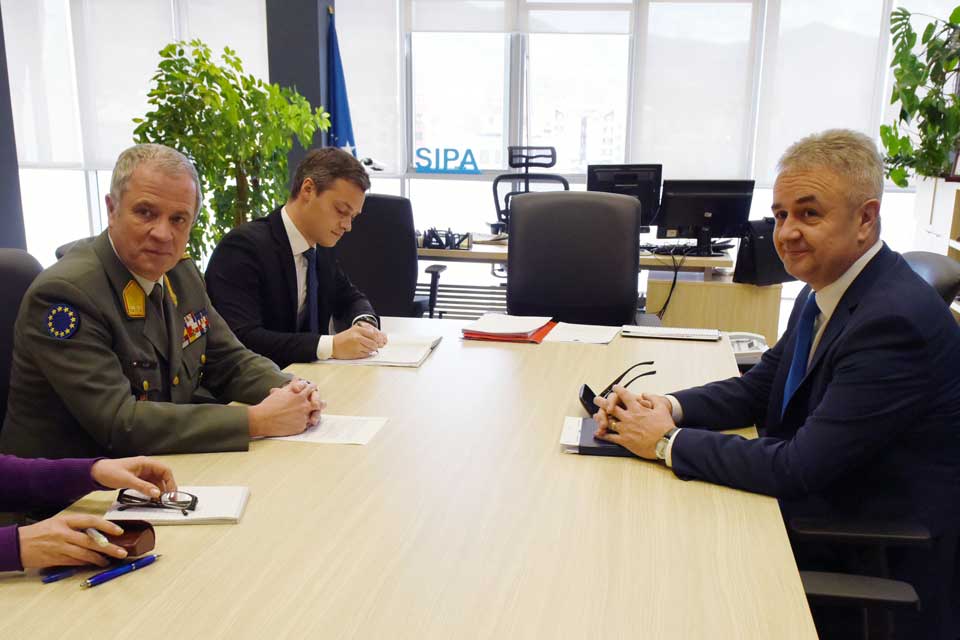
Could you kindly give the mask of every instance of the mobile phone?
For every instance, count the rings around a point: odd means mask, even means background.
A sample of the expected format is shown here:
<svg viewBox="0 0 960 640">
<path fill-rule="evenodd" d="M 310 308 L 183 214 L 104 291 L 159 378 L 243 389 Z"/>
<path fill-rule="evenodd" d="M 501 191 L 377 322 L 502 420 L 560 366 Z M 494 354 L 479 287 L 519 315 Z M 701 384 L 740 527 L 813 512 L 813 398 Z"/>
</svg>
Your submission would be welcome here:
<svg viewBox="0 0 960 640">
<path fill-rule="evenodd" d="M 594 402 L 596 395 L 588 385 L 584 384 L 580 387 L 579 400 L 585 411 L 592 417 L 599 409 Z"/>
</svg>

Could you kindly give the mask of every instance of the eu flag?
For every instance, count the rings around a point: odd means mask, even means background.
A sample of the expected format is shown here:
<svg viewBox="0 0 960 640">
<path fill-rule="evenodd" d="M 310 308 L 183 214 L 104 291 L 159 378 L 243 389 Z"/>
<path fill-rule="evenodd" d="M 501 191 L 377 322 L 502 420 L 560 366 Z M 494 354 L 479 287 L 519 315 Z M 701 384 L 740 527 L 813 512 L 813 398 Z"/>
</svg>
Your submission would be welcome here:
<svg viewBox="0 0 960 640">
<path fill-rule="evenodd" d="M 331 9 L 329 20 L 327 43 L 328 110 L 330 114 L 331 127 L 328 133 L 330 146 L 340 147 L 350 152 L 356 157 L 356 149 L 342 64 L 335 25 L 334 15 Z"/>
</svg>

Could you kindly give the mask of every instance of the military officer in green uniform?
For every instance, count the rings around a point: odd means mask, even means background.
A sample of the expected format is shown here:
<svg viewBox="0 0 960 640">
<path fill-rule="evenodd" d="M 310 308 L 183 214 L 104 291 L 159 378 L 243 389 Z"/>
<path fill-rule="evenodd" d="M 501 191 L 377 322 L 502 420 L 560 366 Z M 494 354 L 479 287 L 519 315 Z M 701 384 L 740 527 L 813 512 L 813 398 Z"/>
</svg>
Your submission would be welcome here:
<svg viewBox="0 0 960 640">
<path fill-rule="evenodd" d="M 13 362 L 7 414 L 0 436 L 0 451 L 21 456 L 59 458 L 245 450 L 251 437 L 298 434 L 317 421 L 323 405 L 314 385 L 281 373 L 273 362 L 244 348 L 209 302 L 201 276 L 184 251 L 200 202 L 199 182 L 193 165 L 181 153 L 160 145 L 137 145 L 121 153 L 114 170 L 107 202 L 109 230 L 73 248 L 63 259 L 39 275 L 26 294 L 15 325 Z M 192 402 L 200 384 L 221 400 L 246 402 L 250 407 Z"/>
</svg>

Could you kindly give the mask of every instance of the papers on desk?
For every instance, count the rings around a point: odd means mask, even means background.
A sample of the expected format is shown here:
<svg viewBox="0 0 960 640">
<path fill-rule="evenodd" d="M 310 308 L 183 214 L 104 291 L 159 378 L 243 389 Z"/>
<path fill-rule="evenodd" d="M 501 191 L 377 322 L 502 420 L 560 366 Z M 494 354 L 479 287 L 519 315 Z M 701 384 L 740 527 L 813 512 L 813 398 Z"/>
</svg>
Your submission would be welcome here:
<svg viewBox="0 0 960 640">
<path fill-rule="evenodd" d="M 290 436 L 275 437 L 269 439 L 322 444 L 355 444 L 366 445 L 387 422 L 389 418 L 375 417 L 341 416 L 326 414 L 322 414 L 320 423 L 314 427 L 309 428 L 301 434 Z"/>
<path fill-rule="evenodd" d="M 344 359 L 330 359 L 317 362 L 323 364 L 339 364 L 377 366 L 388 366 L 417 368 L 424 362 L 441 340 L 442 336 L 395 335 L 391 334 L 387 345 L 381 348 L 374 354 L 365 358 L 344 360 Z"/>
<path fill-rule="evenodd" d="M 185 515 L 178 509 L 128 507 L 122 511 L 118 510 L 121 504 L 115 501 L 105 515 L 106 519 L 118 521 L 131 520 L 144 520 L 156 525 L 211 524 L 234 524 L 239 522 L 249 497 L 249 488 L 244 486 L 180 486 L 177 490 L 194 495 L 198 498 L 195 511 L 187 511 Z M 128 489 L 126 493 L 145 498 L 147 497 Z"/>
<path fill-rule="evenodd" d="M 495 234 L 491 234 L 476 232 L 471 232 L 472 240 L 474 244 L 492 244 L 505 245 L 508 241 L 508 235 L 505 233 Z"/>
<path fill-rule="evenodd" d="M 523 316 L 514 316 L 492 313 L 486 313 L 480 318 L 461 329 L 464 339 L 518 342 L 531 342 L 539 344 L 550 331 L 558 324 L 551 321 L 551 317 Z"/>
<path fill-rule="evenodd" d="M 620 333 L 621 327 L 616 327 L 574 324 L 561 322 L 543 338 L 543 342 L 574 342 L 590 344 L 608 344 Z"/>
</svg>

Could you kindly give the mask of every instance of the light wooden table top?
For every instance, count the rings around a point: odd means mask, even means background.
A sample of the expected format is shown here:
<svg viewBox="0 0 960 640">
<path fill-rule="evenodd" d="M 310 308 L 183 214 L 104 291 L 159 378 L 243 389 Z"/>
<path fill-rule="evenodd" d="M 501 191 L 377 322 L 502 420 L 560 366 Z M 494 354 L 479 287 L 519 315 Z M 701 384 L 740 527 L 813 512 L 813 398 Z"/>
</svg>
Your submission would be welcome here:
<svg viewBox="0 0 960 640">
<path fill-rule="evenodd" d="M 500 263 L 508 263 L 508 250 L 506 245 L 475 244 L 468 250 L 418 248 L 418 255 L 421 259 L 454 262 Z M 730 268 L 735 265 L 728 251 L 723 256 L 711 257 L 688 256 L 684 258 L 681 270 L 688 271 L 701 271 L 717 268 Z M 673 262 L 670 255 L 656 255 L 641 251 L 639 263 L 639 268 L 653 270 L 673 270 Z"/>
<path fill-rule="evenodd" d="M 582 415 L 576 397 L 581 382 L 599 389 L 635 361 L 655 359 L 657 375 L 643 379 L 651 391 L 663 392 L 737 373 L 729 344 L 617 339 L 609 345 L 480 343 L 461 341 L 458 321 L 386 319 L 387 330 L 442 333 L 445 338 L 420 369 L 295 364 L 291 370 L 318 383 L 332 414 L 386 416 L 391 420 L 366 447 L 268 441 L 253 442 L 249 452 L 167 457 L 181 484 L 239 484 L 251 487 L 251 497 L 240 525 L 158 527 L 157 552 L 165 556 L 150 568 L 89 590 L 79 589 L 79 576 L 44 586 L 35 574 L 0 574 L 0 637 L 195 638 L 816 638 L 815 631 L 775 500 L 700 482 L 684 482 L 659 463 L 561 454 L 558 442 L 564 415 Z M 73 510 L 103 513 L 115 493 L 101 492 L 82 500 Z"/>
</svg>

